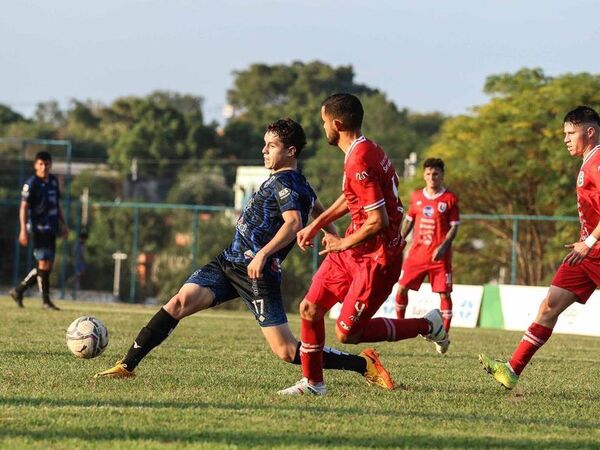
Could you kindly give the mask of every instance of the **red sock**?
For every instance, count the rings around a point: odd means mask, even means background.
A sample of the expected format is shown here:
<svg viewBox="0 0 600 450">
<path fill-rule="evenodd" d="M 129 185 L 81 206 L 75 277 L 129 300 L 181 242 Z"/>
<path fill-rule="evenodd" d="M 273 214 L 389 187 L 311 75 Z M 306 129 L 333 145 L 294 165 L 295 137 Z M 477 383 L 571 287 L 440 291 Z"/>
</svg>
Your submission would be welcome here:
<svg viewBox="0 0 600 450">
<path fill-rule="evenodd" d="M 305 319 L 301 319 L 301 339 L 300 356 L 302 367 L 303 376 L 313 383 L 318 383 L 323 382 L 323 349 L 325 338 L 325 330 L 324 319 L 314 321 L 310 321 Z"/>
<path fill-rule="evenodd" d="M 359 341 L 364 342 L 398 341 L 415 337 L 420 334 L 424 335 L 429 333 L 430 323 L 425 319 L 399 319 L 377 318 L 371 320 L 366 324 L 364 333 Z"/>
<path fill-rule="evenodd" d="M 448 296 L 442 296 L 441 299 L 440 309 L 443 317 L 443 326 L 446 332 L 449 331 L 452 318 L 453 314 L 452 309 L 453 307 L 451 298 Z"/>
<path fill-rule="evenodd" d="M 397 291 L 396 298 L 395 306 L 396 314 L 398 319 L 404 319 L 408 302 L 408 294 L 400 294 L 400 290 Z"/>
<path fill-rule="evenodd" d="M 509 363 L 513 370 L 519 376 L 523 370 L 538 349 L 547 342 L 553 331 L 553 329 L 541 325 L 537 323 L 533 322 L 523 336 L 520 342 L 512 356 Z"/>
</svg>

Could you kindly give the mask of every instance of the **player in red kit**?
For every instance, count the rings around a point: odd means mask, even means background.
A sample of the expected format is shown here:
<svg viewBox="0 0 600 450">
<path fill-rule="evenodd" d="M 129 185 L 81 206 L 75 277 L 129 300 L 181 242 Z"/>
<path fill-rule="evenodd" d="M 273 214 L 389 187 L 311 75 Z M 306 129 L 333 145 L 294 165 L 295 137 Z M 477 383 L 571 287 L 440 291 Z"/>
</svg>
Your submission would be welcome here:
<svg viewBox="0 0 600 450">
<path fill-rule="evenodd" d="M 440 294 L 444 329 L 449 332 L 452 315 L 452 304 L 451 295 L 452 287 L 451 244 L 457 234 L 459 223 L 458 197 L 443 186 L 445 165 L 441 159 L 429 158 L 423 163 L 425 188 L 415 191 L 411 194 L 409 209 L 400 234 L 405 239 L 414 228 L 413 244 L 407 257 L 402 266 L 396 298 L 396 312 L 399 319 L 405 317 L 409 289 L 418 291 L 424 279 L 427 275 L 433 291 Z M 442 342 L 436 343 L 437 353 L 444 354 L 448 349 L 450 342 L 448 338 Z"/>
<path fill-rule="evenodd" d="M 402 205 L 398 197 L 398 176 L 389 158 L 379 146 L 362 135 L 363 108 L 358 98 L 350 94 L 334 94 L 322 103 L 321 115 L 329 145 L 337 146 L 345 153 L 342 195 L 309 225 L 297 233 L 297 243 L 303 249 L 311 245 L 319 230 L 348 213 L 352 218 L 344 238 L 326 232 L 323 241 L 327 255 L 314 277 L 308 292 L 300 305 L 301 323 L 301 358 L 303 378 L 293 386 L 278 392 L 284 395 L 313 394 L 321 395 L 327 392 L 323 380 L 322 351 L 325 340 L 324 314 L 337 302 L 343 303 L 336 325 L 336 336 L 341 343 L 355 344 L 363 342 L 395 341 L 423 335 L 435 341 L 446 340 L 441 313 L 437 309 L 429 312 L 424 318 L 406 319 L 371 318 L 389 295 L 399 275 L 402 251 L 404 244 L 399 232 L 403 213 Z M 393 389 L 393 382 L 390 377 L 388 388 Z"/>
<path fill-rule="evenodd" d="M 577 203 L 581 226 L 580 241 L 565 246 L 572 250 L 565 256 L 552 281 L 547 296 L 542 302 L 535 320 L 528 329 L 508 362 L 495 360 L 483 354 L 479 354 L 479 359 L 485 370 L 506 388 L 511 389 L 516 385 L 520 375 L 535 353 L 550 337 L 560 314 L 572 304 L 576 302 L 585 304 L 593 292 L 600 284 L 600 244 L 596 242 L 600 237 L 600 147 L 599 143 L 600 117 L 596 111 L 586 106 L 580 106 L 566 114 L 564 121 L 564 141 L 571 156 L 582 157 L 583 161 L 576 180 Z"/>
</svg>

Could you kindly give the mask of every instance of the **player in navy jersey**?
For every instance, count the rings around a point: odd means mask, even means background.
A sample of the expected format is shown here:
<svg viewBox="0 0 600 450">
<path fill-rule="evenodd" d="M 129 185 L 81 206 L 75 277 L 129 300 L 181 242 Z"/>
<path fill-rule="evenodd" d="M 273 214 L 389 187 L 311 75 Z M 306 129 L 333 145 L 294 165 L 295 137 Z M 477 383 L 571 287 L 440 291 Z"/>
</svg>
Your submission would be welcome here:
<svg viewBox="0 0 600 450">
<path fill-rule="evenodd" d="M 37 263 L 37 267 L 33 268 L 17 287 L 10 291 L 11 296 L 19 307 L 23 307 L 23 297 L 26 290 L 37 282 L 42 295 L 44 309 L 53 310 L 60 310 L 50 299 L 49 292 L 50 286 L 49 279 L 55 256 L 56 238 L 61 228 L 63 237 L 69 233 L 64 221 L 64 217 L 60 203 L 60 190 L 57 178 L 50 174 L 52 159 L 48 152 L 43 151 L 36 154 L 34 162 L 34 175 L 27 179 L 22 189 L 19 216 L 20 229 L 19 234 L 19 243 L 24 246 L 29 245 L 29 229 L 33 242 L 33 253 Z"/>
<path fill-rule="evenodd" d="M 147 354 L 164 340 L 184 317 L 236 298 L 241 297 L 258 322 L 265 338 L 276 355 L 285 361 L 300 364 L 299 344 L 289 328 L 281 294 L 281 264 L 293 246 L 298 231 L 306 225 L 310 214 L 319 215 L 323 209 L 311 187 L 297 168 L 297 159 L 307 140 L 302 127 L 291 119 L 281 119 L 267 126 L 264 138 L 265 144 L 262 151 L 265 167 L 271 170 L 271 174 L 245 207 L 236 224 L 234 237 L 229 247 L 209 263 L 193 273 L 178 292 L 154 316 L 140 332 L 124 358 L 114 367 L 96 375 L 96 377 L 128 378 L 134 376 L 134 369 Z M 325 368 L 352 370 L 363 374 L 370 383 L 388 388 L 391 382 L 374 349 L 367 349 L 359 356 L 328 349 L 323 356 Z M 335 227 L 328 227 L 328 232 L 335 233 Z"/>
</svg>

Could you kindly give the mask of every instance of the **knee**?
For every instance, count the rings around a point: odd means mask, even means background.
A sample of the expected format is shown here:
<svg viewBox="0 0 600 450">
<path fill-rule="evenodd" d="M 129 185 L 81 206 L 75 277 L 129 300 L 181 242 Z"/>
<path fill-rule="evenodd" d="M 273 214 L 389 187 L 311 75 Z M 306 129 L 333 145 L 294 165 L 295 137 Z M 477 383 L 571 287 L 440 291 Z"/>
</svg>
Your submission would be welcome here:
<svg viewBox="0 0 600 450">
<path fill-rule="evenodd" d="M 551 306 L 548 300 L 548 298 L 547 298 L 542 301 L 542 302 L 539 309 L 538 316 L 539 319 L 547 320 L 551 320 L 557 318 L 558 314 L 558 311 Z"/>
<path fill-rule="evenodd" d="M 305 320 L 314 321 L 318 320 L 323 317 L 323 313 L 319 307 L 315 304 L 311 303 L 307 300 L 303 299 L 299 306 L 299 310 L 301 318 Z"/>
<path fill-rule="evenodd" d="M 404 286 L 400 285 L 399 286 L 397 291 L 397 295 L 400 296 L 406 296 L 408 293 L 408 288 Z"/>
<path fill-rule="evenodd" d="M 272 349 L 273 353 L 280 359 L 285 362 L 290 363 L 291 363 L 295 360 L 296 347 L 293 348 L 293 349 L 289 346 L 280 346 L 282 347 L 274 348 Z"/>
<path fill-rule="evenodd" d="M 47 260 L 42 260 L 38 261 L 38 269 L 46 271 L 50 271 L 52 268 L 52 262 Z"/>
<path fill-rule="evenodd" d="M 186 296 L 180 292 L 174 296 L 165 304 L 164 308 L 174 319 L 180 320 L 186 316 L 186 311 L 188 305 L 188 301 Z"/>
<path fill-rule="evenodd" d="M 339 342 L 343 344 L 355 344 L 359 343 L 360 335 L 356 333 L 350 332 L 351 333 L 346 333 L 341 331 L 339 323 L 338 323 L 335 330 L 336 334 L 336 337 Z"/>
</svg>

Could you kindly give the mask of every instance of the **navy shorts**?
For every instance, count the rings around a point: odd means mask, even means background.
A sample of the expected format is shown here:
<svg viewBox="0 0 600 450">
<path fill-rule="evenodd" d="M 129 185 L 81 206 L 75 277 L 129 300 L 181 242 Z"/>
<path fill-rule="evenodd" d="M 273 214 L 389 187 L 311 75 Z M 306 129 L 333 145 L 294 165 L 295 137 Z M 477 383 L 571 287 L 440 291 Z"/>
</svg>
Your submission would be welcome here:
<svg viewBox="0 0 600 450">
<path fill-rule="evenodd" d="M 215 259 L 196 271 L 187 279 L 186 283 L 191 283 L 211 289 L 215 296 L 212 307 L 236 298 L 241 297 L 248 308 L 253 314 L 261 327 L 275 326 L 287 323 L 287 317 L 285 312 L 280 288 L 281 280 L 280 273 L 264 269 L 262 279 L 249 279 L 247 272 L 247 265 L 229 261 L 220 253 Z"/>
<path fill-rule="evenodd" d="M 56 237 L 55 233 L 33 233 L 33 254 L 36 260 L 54 261 L 55 257 Z"/>
</svg>

